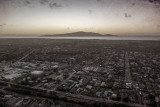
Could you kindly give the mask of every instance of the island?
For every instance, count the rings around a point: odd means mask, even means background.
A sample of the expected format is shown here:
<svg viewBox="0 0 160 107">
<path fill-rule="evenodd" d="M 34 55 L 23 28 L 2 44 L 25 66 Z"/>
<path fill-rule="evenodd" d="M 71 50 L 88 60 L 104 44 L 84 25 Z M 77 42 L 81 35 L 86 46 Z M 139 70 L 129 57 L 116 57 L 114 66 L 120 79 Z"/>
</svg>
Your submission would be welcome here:
<svg viewBox="0 0 160 107">
<path fill-rule="evenodd" d="M 43 35 L 40 37 L 114 37 L 118 35 L 104 34 L 105 35 L 101 34 L 92 32 L 88 32 L 78 31 L 80 32 L 76 32 L 61 34 L 47 35 Z"/>
</svg>

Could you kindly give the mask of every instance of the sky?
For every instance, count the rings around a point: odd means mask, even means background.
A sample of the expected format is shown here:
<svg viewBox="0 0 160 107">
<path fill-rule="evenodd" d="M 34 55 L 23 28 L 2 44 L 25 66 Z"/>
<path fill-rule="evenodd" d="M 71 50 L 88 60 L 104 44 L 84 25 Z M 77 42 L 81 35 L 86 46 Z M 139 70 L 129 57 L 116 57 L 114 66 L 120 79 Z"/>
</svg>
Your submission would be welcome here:
<svg viewBox="0 0 160 107">
<path fill-rule="evenodd" d="M 160 0 L 0 0 L 0 36 L 11 35 L 25 35 L 29 36 L 36 35 L 48 35 L 65 33 L 81 31 L 90 32 L 94 32 L 103 34 L 126 35 L 149 35 L 151 36 L 160 35 Z"/>
</svg>

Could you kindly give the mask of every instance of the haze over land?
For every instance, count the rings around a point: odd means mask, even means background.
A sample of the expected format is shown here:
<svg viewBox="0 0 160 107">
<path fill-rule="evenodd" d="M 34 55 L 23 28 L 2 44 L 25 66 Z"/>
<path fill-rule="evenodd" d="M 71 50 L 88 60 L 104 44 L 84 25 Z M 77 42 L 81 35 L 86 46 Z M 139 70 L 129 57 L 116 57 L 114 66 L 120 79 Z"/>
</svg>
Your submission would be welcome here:
<svg viewBox="0 0 160 107">
<path fill-rule="evenodd" d="M 95 32 L 104 35 L 104 34 L 137 36 L 142 35 L 156 36 L 160 35 L 160 0 L 0 0 L 0 36 L 10 36 L 14 35 L 19 36 L 33 36 L 47 35 L 62 34 L 81 31 L 88 32 Z"/>
</svg>

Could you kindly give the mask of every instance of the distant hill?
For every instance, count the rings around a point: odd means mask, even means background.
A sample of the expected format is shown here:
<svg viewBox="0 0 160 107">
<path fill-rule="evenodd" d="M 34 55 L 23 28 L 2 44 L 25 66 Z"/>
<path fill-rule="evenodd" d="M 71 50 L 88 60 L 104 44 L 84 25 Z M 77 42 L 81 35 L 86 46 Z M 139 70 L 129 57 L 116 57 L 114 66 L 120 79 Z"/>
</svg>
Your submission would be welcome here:
<svg viewBox="0 0 160 107">
<path fill-rule="evenodd" d="M 66 33 L 64 34 L 60 34 L 48 35 L 44 35 L 40 37 L 104 37 L 113 36 L 117 36 L 115 35 L 106 34 L 104 35 L 98 33 L 88 32 L 79 31 L 81 32 Z"/>
</svg>

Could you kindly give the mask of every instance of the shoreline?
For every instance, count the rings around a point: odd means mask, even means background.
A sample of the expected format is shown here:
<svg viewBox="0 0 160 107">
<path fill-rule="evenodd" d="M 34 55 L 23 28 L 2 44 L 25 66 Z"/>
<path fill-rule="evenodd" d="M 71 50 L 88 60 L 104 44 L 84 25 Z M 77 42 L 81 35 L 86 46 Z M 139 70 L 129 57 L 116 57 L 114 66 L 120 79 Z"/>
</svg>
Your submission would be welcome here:
<svg viewBox="0 0 160 107">
<path fill-rule="evenodd" d="M 145 36 L 141 37 L 135 37 L 131 36 L 133 37 L 119 36 L 121 37 L 0 37 L 0 39 L 66 39 L 70 40 L 68 39 L 75 40 L 79 40 L 77 39 L 84 40 L 82 39 L 87 40 L 143 40 L 147 41 L 145 40 L 156 41 L 160 41 L 160 37 L 143 37 Z"/>
</svg>

